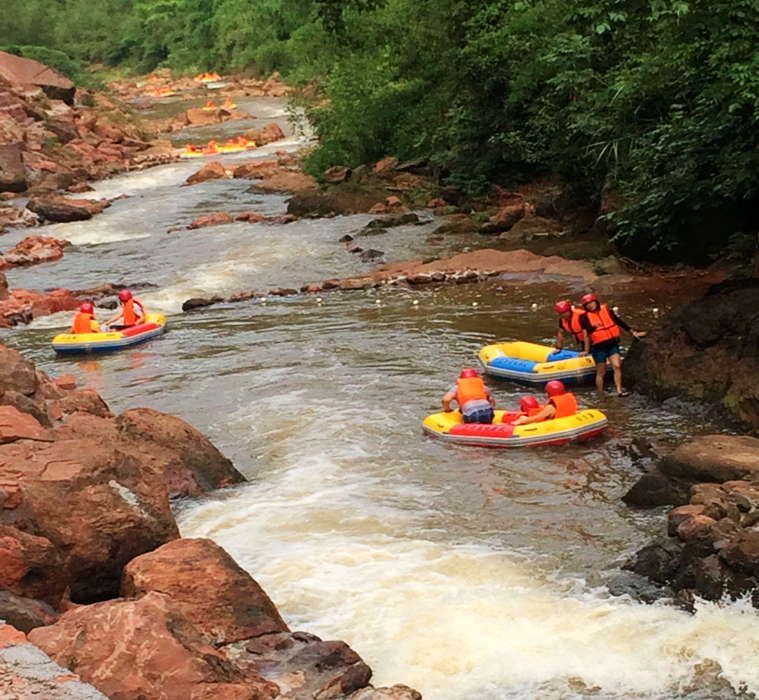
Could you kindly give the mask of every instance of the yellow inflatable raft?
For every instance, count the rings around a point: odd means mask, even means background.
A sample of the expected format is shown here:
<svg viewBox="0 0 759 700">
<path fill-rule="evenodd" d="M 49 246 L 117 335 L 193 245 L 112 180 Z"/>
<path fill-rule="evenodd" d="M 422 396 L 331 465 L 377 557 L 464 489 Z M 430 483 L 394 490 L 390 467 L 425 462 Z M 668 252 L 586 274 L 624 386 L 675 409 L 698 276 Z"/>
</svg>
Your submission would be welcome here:
<svg viewBox="0 0 759 700">
<path fill-rule="evenodd" d="M 145 323 L 120 330 L 79 334 L 66 333 L 55 336 L 52 341 L 52 347 L 58 354 L 71 354 L 114 351 L 125 348 L 148 340 L 164 333 L 167 321 L 164 315 L 147 313 Z"/>
<path fill-rule="evenodd" d="M 561 380 L 566 384 L 579 383 L 592 380 L 596 372 L 595 362 L 591 356 L 580 356 L 578 352 L 567 350 L 556 351 L 553 347 L 521 341 L 502 343 L 485 346 L 480 350 L 479 358 L 486 373 L 493 376 L 533 384 L 542 384 L 552 380 Z"/>
<path fill-rule="evenodd" d="M 607 418 L 600 410 L 588 409 L 567 417 L 530 424 L 515 426 L 503 420 L 513 420 L 517 414 L 496 410 L 493 424 L 464 423 L 460 411 L 442 412 L 430 415 L 423 421 L 423 430 L 429 434 L 453 443 L 491 447 L 521 447 L 545 445 L 562 445 L 572 441 L 584 441 L 600 434 L 607 426 Z"/>
</svg>

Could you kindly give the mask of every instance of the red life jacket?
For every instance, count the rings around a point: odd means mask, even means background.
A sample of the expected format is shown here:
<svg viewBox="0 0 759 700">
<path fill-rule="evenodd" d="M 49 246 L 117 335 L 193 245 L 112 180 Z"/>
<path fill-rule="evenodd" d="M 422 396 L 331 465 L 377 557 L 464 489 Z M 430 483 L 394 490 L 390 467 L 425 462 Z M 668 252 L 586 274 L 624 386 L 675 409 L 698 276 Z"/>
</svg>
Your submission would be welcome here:
<svg viewBox="0 0 759 700">
<path fill-rule="evenodd" d="M 568 392 L 563 394 L 551 397 L 548 401 L 557 409 L 552 419 L 557 419 L 573 415 L 577 413 L 578 405 L 574 394 Z"/>
<path fill-rule="evenodd" d="M 461 408 L 470 401 L 477 400 L 488 400 L 488 392 L 481 377 L 470 377 L 468 378 L 461 378 L 457 379 L 456 400 Z"/>
<path fill-rule="evenodd" d="M 587 312 L 583 309 L 572 307 L 571 315 L 569 319 L 562 317 L 560 319 L 560 325 L 564 331 L 574 336 L 578 344 L 582 344 L 584 341 L 584 331 L 581 322 L 581 316 Z"/>
<path fill-rule="evenodd" d="M 608 340 L 619 338 L 621 334 L 621 330 L 617 324 L 613 321 L 611 314 L 608 308 L 605 304 L 601 304 L 597 311 L 586 311 L 587 317 L 590 324 L 594 329 L 590 335 L 591 345 L 596 345 Z"/>
</svg>

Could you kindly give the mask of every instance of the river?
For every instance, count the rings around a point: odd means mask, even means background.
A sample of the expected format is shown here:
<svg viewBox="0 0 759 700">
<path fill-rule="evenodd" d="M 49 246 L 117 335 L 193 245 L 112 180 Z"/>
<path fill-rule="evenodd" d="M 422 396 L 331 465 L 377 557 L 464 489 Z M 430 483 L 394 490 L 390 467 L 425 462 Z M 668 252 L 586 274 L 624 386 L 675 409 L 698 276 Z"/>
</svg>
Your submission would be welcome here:
<svg viewBox="0 0 759 700">
<path fill-rule="evenodd" d="M 246 484 L 176 506 L 183 536 L 213 537 L 264 586 L 291 627 L 349 642 L 375 671 L 374 684 L 406 683 L 421 690 L 427 700 L 534 698 L 744 698 L 759 690 L 759 619 L 748 603 L 699 603 L 693 616 L 662 602 L 644 604 L 625 594 L 627 584 L 647 588 L 620 573 L 620 564 L 663 528 L 663 510 L 644 512 L 626 507 L 619 498 L 641 473 L 625 448 L 632 437 L 675 442 L 683 436 L 722 428 L 694 407 L 671 402 L 660 405 L 636 395 L 624 401 L 580 389 L 580 401 L 607 411 L 611 425 L 608 436 L 586 445 L 505 451 L 450 446 L 421 435 L 421 419 L 433 410 L 461 367 L 474 364 L 479 346 L 504 338 L 550 339 L 556 326 L 552 305 L 558 295 L 578 291 L 564 279 L 514 280 L 416 291 L 397 289 L 276 298 L 182 314 L 181 301 L 193 295 L 288 286 L 361 272 L 368 267 L 337 243 L 342 234 L 356 232 L 372 217 L 358 216 L 297 222 L 283 226 L 240 224 L 190 231 L 165 232 L 208 211 L 254 209 L 273 215 L 285 211 L 285 197 L 247 193 L 249 182 L 228 180 L 178 187 L 200 164 L 192 160 L 98 182 L 93 196 L 129 195 L 90 221 L 47 227 L 45 233 L 73 241 L 61 262 L 8 272 L 11 287 L 89 287 L 105 281 L 133 284 L 149 308 L 169 313 L 169 332 L 161 339 L 125 352 L 93 358 L 57 359 L 48 346 L 52 333 L 69 322 L 66 314 L 41 319 L 1 336 L 54 375 L 69 372 L 102 394 L 115 411 L 143 404 L 182 416 L 207 434 L 249 479 Z M 449 252 L 487 243 L 474 238 L 431 239 L 433 223 L 400 227 L 365 241 L 385 252 L 387 261 Z M 641 328 L 654 322 L 652 307 L 667 308 L 668 298 L 630 301 L 621 311 Z M 259 99 L 240 105 L 278 119 L 285 117 L 282 101 Z M 513 384 L 489 382 L 500 405 L 515 405 L 522 392 Z M 257 156 L 300 143 L 293 137 L 255 152 Z M 12 232 L 1 239 L 6 248 L 27 232 Z M 250 154 L 223 159 L 249 160 Z"/>
</svg>

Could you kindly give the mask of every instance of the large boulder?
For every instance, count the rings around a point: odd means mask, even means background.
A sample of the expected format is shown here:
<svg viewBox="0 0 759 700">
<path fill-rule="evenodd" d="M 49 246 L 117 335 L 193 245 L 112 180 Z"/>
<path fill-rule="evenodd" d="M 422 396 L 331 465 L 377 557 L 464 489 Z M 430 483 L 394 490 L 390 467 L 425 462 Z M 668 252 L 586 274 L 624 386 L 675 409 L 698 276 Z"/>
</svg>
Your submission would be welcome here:
<svg viewBox="0 0 759 700">
<path fill-rule="evenodd" d="M 263 679 L 253 670 L 242 671 L 221 653 L 208 644 L 173 603 L 170 596 L 152 592 L 137 600 L 115 600 L 79 608 L 65 613 L 55 625 L 34 629 L 28 638 L 60 664 L 70 669 L 104 693 L 112 700 L 135 700 L 139 698 L 153 698 L 165 700 L 273 700 L 280 692 L 276 685 Z"/>
<path fill-rule="evenodd" d="M 233 465 L 203 434 L 178 417 L 147 408 L 128 409 L 116 419 L 116 426 L 127 447 L 142 451 L 141 458 L 147 461 L 161 473 L 172 497 L 197 495 L 232 484 L 243 482 L 244 478 Z"/>
<path fill-rule="evenodd" d="M 22 144 L 10 144 L 0 145 L 0 192 L 8 191 L 13 192 L 23 192 L 27 186 L 26 173 L 23 161 L 21 156 L 22 152 Z"/>
<path fill-rule="evenodd" d="M 755 380 L 759 373 L 759 279 L 715 285 L 703 299 L 689 303 L 672 314 L 642 342 L 633 344 L 625 360 L 625 376 L 635 387 L 660 399 L 676 396 L 719 404 L 728 412 L 755 429 L 759 429 L 759 383 Z"/>
<path fill-rule="evenodd" d="M 716 434 L 698 436 L 682 444 L 661 460 L 660 468 L 665 474 L 675 477 L 685 478 L 697 482 L 709 481 L 720 482 L 742 479 L 759 481 L 759 438 Z"/>
<path fill-rule="evenodd" d="M 72 600 L 84 603 L 117 595 L 123 565 L 135 557 L 179 536 L 169 505 L 166 487 L 159 469 L 149 469 L 145 462 L 113 445 L 90 439 L 71 439 L 48 443 L 23 441 L 0 445 L 0 522 L 20 528 L 52 543 L 61 559 L 60 573 L 70 587 Z"/>
<path fill-rule="evenodd" d="M 105 200 L 73 199 L 60 196 L 49 195 L 31 198 L 26 207 L 46 220 L 53 222 L 68 222 L 91 219 L 93 215 L 101 212 L 111 204 Z"/>
<path fill-rule="evenodd" d="M 44 601 L 53 606 L 59 603 L 68 583 L 67 578 L 62 568 L 62 558 L 59 551 L 47 538 L 33 535 L 8 525 L 0 525 L 0 588 L 19 596 Z"/>
<path fill-rule="evenodd" d="M 204 637 L 207 642 L 219 646 L 273 632 L 288 632 L 287 627 L 274 605 L 260 586 L 220 547 L 209 539 L 179 539 L 132 560 L 124 570 L 121 591 L 123 597 L 134 600 L 154 590 L 169 595 L 173 603 Z"/>
<path fill-rule="evenodd" d="M 10 83 L 39 86 L 49 98 L 62 100 L 69 104 L 73 104 L 75 93 L 75 87 L 72 81 L 48 66 L 37 61 L 8 53 L 0 50 L 0 76 Z"/>
<path fill-rule="evenodd" d="M 223 179 L 227 177 L 227 172 L 223 164 L 219 161 L 213 161 L 203 166 L 200 170 L 187 178 L 184 185 L 192 185 L 197 184 L 214 179 Z"/>
<path fill-rule="evenodd" d="M 63 250 L 70 245 L 69 241 L 46 236 L 35 236 L 26 237 L 12 248 L 0 256 L 0 270 L 20 266 L 26 266 L 55 261 L 63 257 Z"/>
<path fill-rule="evenodd" d="M 31 698 L 40 698 L 40 700 L 109 700 L 104 695 L 91 686 L 82 682 L 77 676 L 53 661 L 41 650 L 28 642 L 23 632 L 11 625 L 0 622 L 0 697 L 10 700 L 27 700 Z"/>
</svg>

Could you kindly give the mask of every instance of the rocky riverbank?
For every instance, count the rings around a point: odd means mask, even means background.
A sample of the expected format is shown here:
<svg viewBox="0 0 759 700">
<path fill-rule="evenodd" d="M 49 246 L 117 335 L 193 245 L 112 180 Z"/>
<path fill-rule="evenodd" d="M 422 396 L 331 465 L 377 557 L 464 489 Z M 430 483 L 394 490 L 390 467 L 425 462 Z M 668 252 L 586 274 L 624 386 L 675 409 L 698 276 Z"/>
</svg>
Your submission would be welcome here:
<svg viewBox="0 0 759 700">
<path fill-rule="evenodd" d="M 632 487 L 624 498 L 629 505 L 640 507 L 674 505 L 667 518 L 667 535 L 640 550 L 626 568 L 674 591 L 680 604 L 691 606 L 695 595 L 710 600 L 748 596 L 755 607 L 759 606 L 759 438 L 722 435 L 705 435 L 686 442 L 664 457 Z"/>
<path fill-rule="evenodd" d="M 625 375 L 636 388 L 660 399 L 676 396 L 715 404 L 753 430 L 759 430 L 759 278 L 727 282 L 711 287 L 703 298 L 688 303 L 665 319 L 653 330 L 646 342 L 637 344 L 632 348 L 625 361 Z"/>
<path fill-rule="evenodd" d="M 124 700 L 144 697 L 187 698 L 352 698 L 364 700 L 413 700 L 422 696 L 404 686 L 375 690 L 368 685 L 372 670 L 343 642 L 327 642 L 307 633 L 290 631 L 264 590 L 212 541 L 180 539 L 169 499 L 193 496 L 243 481 L 241 474 L 202 434 L 176 417 L 146 408 L 131 409 L 116 417 L 95 391 L 77 388 L 70 376 L 52 380 L 14 350 L 0 347 L 0 617 L 24 633 L 52 659 L 110 697 Z M 19 674 L 4 653 L 0 653 L 3 676 Z M 11 635 L 11 646 L 25 646 L 24 637 Z"/>
</svg>

